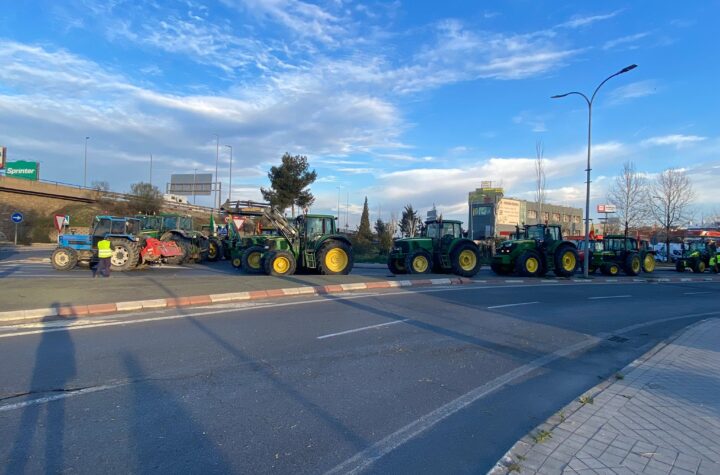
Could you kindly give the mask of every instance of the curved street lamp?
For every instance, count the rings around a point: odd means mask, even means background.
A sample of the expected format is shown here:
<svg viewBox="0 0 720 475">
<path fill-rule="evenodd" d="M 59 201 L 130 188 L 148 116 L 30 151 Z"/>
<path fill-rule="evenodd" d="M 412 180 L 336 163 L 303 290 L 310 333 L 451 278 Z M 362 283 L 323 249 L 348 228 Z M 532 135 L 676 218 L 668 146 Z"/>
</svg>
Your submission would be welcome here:
<svg viewBox="0 0 720 475">
<path fill-rule="evenodd" d="M 585 237 L 584 266 L 583 273 L 585 278 L 589 278 L 589 234 L 590 228 L 589 221 L 590 205 L 589 207 L 590 197 L 590 183 L 591 161 L 591 135 L 592 113 L 592 105 L 596 95 L 600 88 L 608 81 L 614 77 L 632 70 L 636 68 L 637 64 L 632 64 L 613 74 L 605 79 L 598 85 L 589 99 L 584 93 L 574 91 L 563 94 L 551 96 L 552 99 L 562 98 L 571 95 L 579 95 L 585 100 L 588 106 L 588 134 L 587 157 L 587 164 L 586 195 L 585 218 Z"/>
</svg>

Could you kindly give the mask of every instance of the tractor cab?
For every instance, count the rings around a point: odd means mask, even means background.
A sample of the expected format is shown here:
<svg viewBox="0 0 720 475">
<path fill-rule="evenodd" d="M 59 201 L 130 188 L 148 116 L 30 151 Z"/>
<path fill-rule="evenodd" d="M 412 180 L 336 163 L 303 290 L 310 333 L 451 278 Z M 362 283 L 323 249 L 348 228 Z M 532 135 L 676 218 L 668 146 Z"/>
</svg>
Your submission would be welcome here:
<svg viewBox="0 0 720 475">
<path fill-rule="evenodd" d="M 97 249 L 97 243 L 104 238 L 108 236 L 137 236 L 140 234 L 141 226 L 140 220 L 135 218 L 126 218 L 107 216 L 96 216 L 90 229 L 90 237 L 93 249 Z"/>
<path fill-rule="evenodd" d="M 323 236 L 331 235 L 336 233 L 335 222 L 335 217 L 327 215 L 301 215 L 296 218 L 295 223 L 296 226 L 300 231 L 301 236 L 305 238 L 308 243 L 314 242 Z"/>
<path fill-rule="evenodd" d="M 423 232 L 423 236 L 433 239 L 459 239 L 463 237 L 460 221 L 448 220 L 427 220 Z"/>
</svg>

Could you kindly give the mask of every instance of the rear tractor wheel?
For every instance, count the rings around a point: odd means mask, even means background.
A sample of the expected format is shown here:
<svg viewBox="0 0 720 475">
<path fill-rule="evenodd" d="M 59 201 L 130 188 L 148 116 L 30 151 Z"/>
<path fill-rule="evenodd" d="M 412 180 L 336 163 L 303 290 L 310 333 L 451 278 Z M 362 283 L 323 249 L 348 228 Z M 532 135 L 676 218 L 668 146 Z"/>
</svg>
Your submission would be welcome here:
<svg viewBox="0 0 720 475">
<path fill-rule="evenodd" d="M 478 273 L 481 267 L 479 249 L 474 245 L 467 242 L 461 244 L 452 252 L 451 259 L 452 270 L 454 274 L 464 277 L 473 277 Z"/>
<path fill-rule="evenodd" d="M 405 274 L 406 270 L 403 259 L 399 259 L 389 255 L 387 265 L 391 273 L 396 274 Z"/>
<path fill-rule="evenodd" d="M 340 241 L 330 241 L 323 245 L 317 256 L 317 263 L 320 274 L 327 275 L 346 275 L 350 273 L 354 265 L 354 258 L 352 248 L 344 242 Z"/>
<path fill-rule="evenodd" d="M 110 259 L 111 265 L 111 270 L 116 271 L 126 271 L 131 270 L 137 266 L 139 261 L 139 252 L 136 243 L 123 239 L 111 239 L 111 249 L 113 253 Z"/>
<path fill-rule="evenodd" d="M 704 261 L 702 259 L 698 259 L 694 266 L 692 268 L 693 272 L 696 273 L 704 273 L 706 269 L 706 265 Z"/>
<path fill-rule="evenodd" d="M 643 261 L 643 271 L 646 273 L 650 273 L 654 272 L 656 264 L 655 257 L 652 253 L 647 253 L 644 258 Z"/>
<path fill-rule="evenodd" d="M 641 261 L 639 255 L 635 254 L 631 254 L 627 256 L 625 263 L 624 270 L 627 275 L 633 276 L 637 276 L 641 272 L 642 266 Z"/>
<path fill-rule="evenodd" d="M 221 246 L 219 241 L 214 239 L 209 239 L 208 243 L 207 258 L 208 261 L 213 262 L 218 261 L 222 255 L 222 251 Z"/>
<path fill-rule="evenodd" d="M 554 257 L 554 273 L 559 277 L 569 277 L 573 275 L 577 266 L 578 258 L 577 250 L 570 245 L 566 244 L 560 246 L 556 251 Z"/>
</svg>

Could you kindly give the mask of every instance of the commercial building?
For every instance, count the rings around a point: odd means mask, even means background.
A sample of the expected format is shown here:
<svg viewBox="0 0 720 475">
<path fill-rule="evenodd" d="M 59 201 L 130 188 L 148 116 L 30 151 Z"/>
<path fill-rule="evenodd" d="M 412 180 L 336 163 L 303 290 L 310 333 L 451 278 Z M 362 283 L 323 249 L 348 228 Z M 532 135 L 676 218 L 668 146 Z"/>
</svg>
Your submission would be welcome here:
<svg viewBox="0 0 720 475">
<path fill-rule="evenodd" d="M 499 187 L 492 187 L 492 183 L 484 182 L 481 187 L 469 193 L 469 236 L 474 240 L 509 237 L 517 227 L 525 224 L 544 223 L 561 226 L 563 235 L 583 235 L 583 208 L 577 208 L 543 203 L 541 207 L 539 203 L 520 199 L 505 197 L 503 189 Z"/>
</svg>

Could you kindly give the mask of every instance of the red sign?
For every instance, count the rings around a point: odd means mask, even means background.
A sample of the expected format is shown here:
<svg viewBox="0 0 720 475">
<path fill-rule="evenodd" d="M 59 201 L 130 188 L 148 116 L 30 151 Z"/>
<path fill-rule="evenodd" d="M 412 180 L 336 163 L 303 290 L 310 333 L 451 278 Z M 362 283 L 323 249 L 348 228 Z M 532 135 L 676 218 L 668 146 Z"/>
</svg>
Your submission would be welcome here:
<svg viewBox="0 0 720 475">
<path fill-rule="evenodd" d="M 7 151 L 6 147 L 2 146 L 1 148 L 0 146 L 0 169 L 2 169 L 5 167 Z"/>
<path fill-rule="evenodd" d="M 55 215 L 54 218 L 54 223 L 56 228 L 58 232 L 61 232 L 65 223 L 65 219 L 66 219 L 65 215 Z"/>
</svg>

